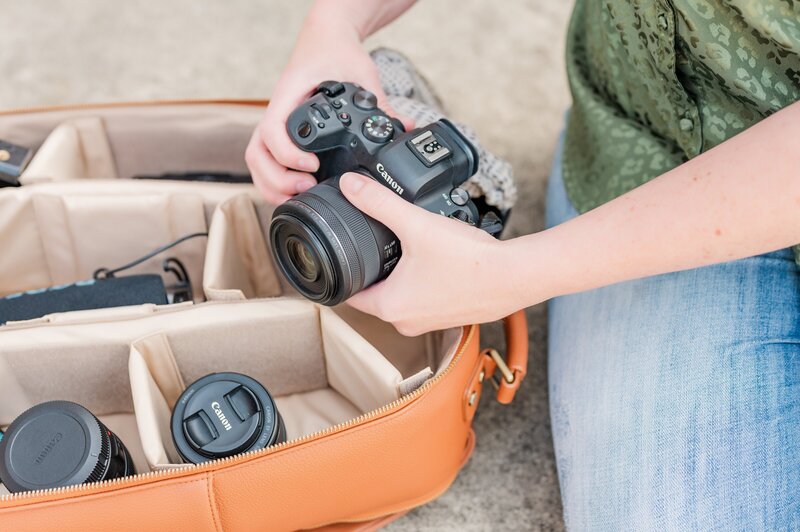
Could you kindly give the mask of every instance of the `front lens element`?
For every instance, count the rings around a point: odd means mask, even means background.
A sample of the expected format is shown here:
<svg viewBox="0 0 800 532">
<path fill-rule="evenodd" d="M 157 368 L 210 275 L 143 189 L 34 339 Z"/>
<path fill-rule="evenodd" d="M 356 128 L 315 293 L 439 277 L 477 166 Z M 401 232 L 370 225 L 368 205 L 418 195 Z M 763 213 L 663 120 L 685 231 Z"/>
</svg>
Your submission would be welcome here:
<svg viewBox="0 0 800 532">
<path fill-rule="evenodd" d="M 303 278 L 309 281 L 315 281 L 319 277 L 320 269 L 318 265 L 318 261 L 308 243 L 305 242 L 296 237 L 290 237 L 287 241 L 287 246 L 288 256 L 291 264 Z"/>
</svg>

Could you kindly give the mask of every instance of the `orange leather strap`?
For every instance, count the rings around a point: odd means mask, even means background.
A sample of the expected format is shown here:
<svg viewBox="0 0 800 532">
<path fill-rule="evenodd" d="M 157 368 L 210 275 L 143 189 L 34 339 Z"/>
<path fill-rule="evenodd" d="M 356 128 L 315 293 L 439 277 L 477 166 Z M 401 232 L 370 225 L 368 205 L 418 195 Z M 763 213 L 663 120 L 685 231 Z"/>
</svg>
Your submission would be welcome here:
<svg viewBox="0 0 800 532">
<path fill-rule="evenodd" d="M 529 350 L 527 320 L 524 310 L 520 310 L 504 318 L 504 328 L 506 340 L 507 354 L 505 362 L 496 350 L 490 349 L 483 351 L 482 356 L 491 359 L 491 364 L 487 359 L 486 364 L 487 369 L 491 368 L 490 376 L 494 374 L 495 369 L 500 369 L 500 374 L 494 377 L 493 381 L 497 389 L 497 401 L 503 404 L 511 403 L 526 374 Z"/>
</svg>

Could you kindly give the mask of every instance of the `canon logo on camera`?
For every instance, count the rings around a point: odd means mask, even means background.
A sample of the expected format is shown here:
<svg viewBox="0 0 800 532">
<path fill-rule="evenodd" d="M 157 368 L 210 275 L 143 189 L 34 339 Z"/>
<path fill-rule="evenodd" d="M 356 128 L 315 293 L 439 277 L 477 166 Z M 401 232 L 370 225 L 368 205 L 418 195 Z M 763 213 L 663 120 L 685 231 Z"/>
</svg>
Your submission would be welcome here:
<svg viewBox="0 0 800 532">
<path fill-rule="evenodd" d="M 386 170 L 382 163 L 377 163 L 376 169 L 379 173 L 390 186 L 392 189 L 402 196 L 404 190 Z"/>
<path fill-rule="evenodd" d="M 222 411 L 219 403 L 215 401 L 211 403 L 211 407 L 217 416 L 220 420 L 226 431 L 228 431 L 232 429 L 231 425 Z"/>
</svg>

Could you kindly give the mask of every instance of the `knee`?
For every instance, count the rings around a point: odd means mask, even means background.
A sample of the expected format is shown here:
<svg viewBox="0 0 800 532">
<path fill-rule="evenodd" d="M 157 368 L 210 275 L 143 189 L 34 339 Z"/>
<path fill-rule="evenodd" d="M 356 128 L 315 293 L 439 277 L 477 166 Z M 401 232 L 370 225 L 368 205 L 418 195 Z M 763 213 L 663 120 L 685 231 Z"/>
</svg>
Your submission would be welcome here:
<svg viewBox="0 0 800 532">
<path fill-rule="evenodd" d="M 598 362 L 588 356 L 582 369 L 571 367 L 572 373 L 551 374 L 551 414 L 565 518 L 570 529 L 585 530 L 730 528 L 735 529 L 779 529 L 800 512 L 800 415 L 800 350 L 796 342 L 737 343 L 712 342 L 703 347 L 683 345 L 674 349 L 636 349 L 634 361 L 610 352 L 598 353 Z M 566 369 L 557 362 L 553 369 Z"/>
</svg>

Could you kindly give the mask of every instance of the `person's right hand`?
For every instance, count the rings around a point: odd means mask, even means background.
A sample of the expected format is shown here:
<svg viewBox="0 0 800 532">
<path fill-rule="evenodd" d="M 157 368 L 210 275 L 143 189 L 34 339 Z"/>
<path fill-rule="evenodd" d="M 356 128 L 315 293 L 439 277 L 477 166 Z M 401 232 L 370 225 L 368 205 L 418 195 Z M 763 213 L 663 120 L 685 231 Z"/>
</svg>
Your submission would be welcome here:
<svg viewBox="0 0 800 532">
<path fill-rule="evenodd" d="M 413 127 L 413 122 L 406 118 L 397 116 L 388 104 L 380 83 L 377 69 L 367 52 L 363 49 L 359 33 L 353 26 L 348 27 L 347 19 L 330 20 L 329 14 L 323 19 L 312 12 L 301 31 L 292 54 L 280 77 L 263 118 L 253 134 L 245 154 L 245 158 L 255 184 L 266 200 L 274 204 L 280 204 L 294 195 L 309 189 L 317 183 L 310 173 L 318 169 L 319 161 L 313 153 L 304 152 L 292 142 L 286 130 L 286 122 L 290 113 L 309 96 L 313 89 L 322 81 L 331 80 L 356 83 L 377 95 L 379 108 L 401 120 L 408 130 Z"/>
</svg>

